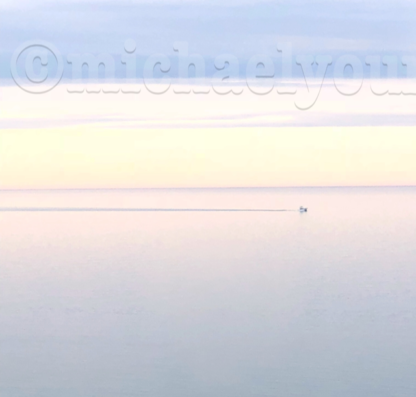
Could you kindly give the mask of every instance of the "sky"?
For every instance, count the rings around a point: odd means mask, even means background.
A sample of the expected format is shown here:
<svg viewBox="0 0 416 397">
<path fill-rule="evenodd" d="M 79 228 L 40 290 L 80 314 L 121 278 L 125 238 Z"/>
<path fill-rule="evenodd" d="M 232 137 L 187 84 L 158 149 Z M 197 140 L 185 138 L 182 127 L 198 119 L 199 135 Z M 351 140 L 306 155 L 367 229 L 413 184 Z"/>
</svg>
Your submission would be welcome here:
<svg viewBox="0 0 416 397">
<path fill-rule="evenodd" d="M 24 0 L 20 1 L 0 0 L 0 189 L 75 188 L 195 187 L 268 186 L 416 185 L 415 124 L 416 95 L 395 95 L 408 85 L 407 70 L 400 61 L 403 56 L 416 56 L 416 2 L 407 0 L 391 1 L 320 0 L 264 1 L 93 0 L 81 1 L 59 0 Z M 126 67 L 121 62 L 127 38 L 135 42 L 136 73 L 141 92 L 137 94 L 73 93 L 72 65 L 65 61 L 73 54 L 110 54 L 115 60 L 115 79 L 109 87 L 126 84 Z M 22 90 L 11 77 L 11 62 L 16 49 L 24 43 L 40 41 L 52 44 L 63 58 L 63 77 L 59 84 L 47 93 L 35 95 Z M 155 96 L 143 82 L 145 63 L 152 54 L 162 54 L 170 63 L 170 86 L 166 93 Z M 191 54 L 199 54 L 204 61 L 206 79 L 198 82 L 179 80 L 178 53 L 173 50 L 176 42 L 187 42 Z M 238 94 L 218 95 L 212 85 L 212 78 L 217 71 L 214 59 L 224 54 L 238 60 L 238 72 L 231 85 Z M 365 62 L 366 56 L 398 57 L 397 73 L 387 82 L 391 92 L 384 95 L 374 95 L 374 87 L 384 85 L 390 69 L 381 66 L 381 80 L 370 80 L 371 69 Z M 258 95 L 246 84 L 247 69 L 254 56 L 267 57 L 272 62 L 272 77 L 255 80 L 253 88 L 265 83 L 265 95 Z M 334 83 L 337 62 L 345 55 L 356 57 L 363 67 L 363 82 L 347 69 L 337 88 Z M 328 65 L 323 79 L 322 70 L 315 64 L 308 75 L 296 61 L 298 56 L 330 56 L 333 62 Z M 291 78 L 283 74 L 283 55 L 277 51 L 278 43 L 290 43 L 293 52 Z M 175 94 L 189 85 L 210 90 L 207 94 Z M 98 80 L 90 81 L 89 88 L 93 91 L 104 87 L 104 72 L 100 70 Z M 281 95 L 276 91 L 283 86 L 298 91 L 293 95 Z M 22 55 L 16 72 L 23 75 L 24 60 Z M 362 87 L 356 95 L 344 95 L 358 85 Z M 40 73 L 42 69 L 38 59 L 34 64 L 34 73 Z M 162 87 L 158 79 L 153 87 Z"/>
</svg>

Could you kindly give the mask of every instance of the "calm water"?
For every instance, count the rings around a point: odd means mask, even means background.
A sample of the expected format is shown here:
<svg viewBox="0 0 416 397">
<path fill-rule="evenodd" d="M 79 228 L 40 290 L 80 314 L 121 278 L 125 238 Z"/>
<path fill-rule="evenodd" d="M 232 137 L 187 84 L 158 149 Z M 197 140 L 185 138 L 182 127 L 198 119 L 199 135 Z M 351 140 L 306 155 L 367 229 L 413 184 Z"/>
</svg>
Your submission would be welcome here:
<svg viewBox="0 0 416 397">
<path fill-rule="evenodd" d="M 416 393 L 416 188 L 380 189 L 286 189 L 51 192 L 0 192 L 0 207 L 117 207 L 164 208 L 297 208 L 301 205 L 310 207 L 307 215 L 294 212 L 272 213 L 164 213 L 144 212 L 136 213 L 0 212 L 0 397 L 273 397 L 414 397 Z"/>
</svg>

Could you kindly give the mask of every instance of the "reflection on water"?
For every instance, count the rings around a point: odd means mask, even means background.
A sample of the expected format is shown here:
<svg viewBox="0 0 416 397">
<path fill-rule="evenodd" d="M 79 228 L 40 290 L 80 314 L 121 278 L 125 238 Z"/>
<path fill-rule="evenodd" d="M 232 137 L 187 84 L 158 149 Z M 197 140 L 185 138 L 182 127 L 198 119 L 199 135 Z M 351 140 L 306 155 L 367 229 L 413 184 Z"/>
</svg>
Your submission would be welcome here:
<svg viewBox="0 0 416 397">
<path fill-rule="evenodd" d="M 309 213 L 218 212 L 0 212 L 0 395 L 7 397 L 101 397 L 145 396 L 152 397 L 238 397 L 251 396 L 366 397 L 415 396 L 416 335 L 416 251 L 414 243 L 416 189 L 412 188 L 341 189 L 269 189 L 12 192 L 0 192 L 0 207 L 241 208 L 280 208 L 295 209 L 302 205 L 309 207 Z"/>
</svg>

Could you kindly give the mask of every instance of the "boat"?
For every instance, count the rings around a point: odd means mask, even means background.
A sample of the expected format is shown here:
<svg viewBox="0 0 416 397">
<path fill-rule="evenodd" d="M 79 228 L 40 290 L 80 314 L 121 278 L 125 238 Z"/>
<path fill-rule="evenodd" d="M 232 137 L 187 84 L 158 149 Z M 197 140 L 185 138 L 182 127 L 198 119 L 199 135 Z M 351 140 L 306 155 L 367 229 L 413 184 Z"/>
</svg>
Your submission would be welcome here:
<svg viewBox="0 0 416 397">
<path fill-rule="evenodd" d="M 307 212 L 307 208 L 306 208 L 302 206 L 299 208 L 299 212 L 304 213 L 302 212 Z"/>
</svg>

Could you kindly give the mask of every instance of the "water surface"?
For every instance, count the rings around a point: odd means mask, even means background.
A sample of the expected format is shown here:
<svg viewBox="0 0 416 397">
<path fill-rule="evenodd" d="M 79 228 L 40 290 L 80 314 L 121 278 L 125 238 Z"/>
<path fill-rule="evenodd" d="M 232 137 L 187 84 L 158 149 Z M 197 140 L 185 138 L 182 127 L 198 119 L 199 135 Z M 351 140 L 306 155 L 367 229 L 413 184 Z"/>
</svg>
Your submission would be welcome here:
<svg viewBox="0 0 416 397">
<path fill-rule="evenodd" d="M 416 188 L 302 188 L 287 189 L 159 190 L 0 192 L 0 207 L 68 208 L 295 209 L 302 205 L 309 207 L 309 212 L 147 212 L 0 212 L 0 395 L 6 397 L 252 397 L 367 397 L 416 396 L 416 340 L 416 250 L 415 246 Z"/>
</svg>

